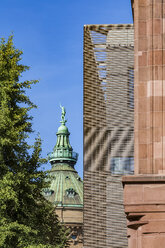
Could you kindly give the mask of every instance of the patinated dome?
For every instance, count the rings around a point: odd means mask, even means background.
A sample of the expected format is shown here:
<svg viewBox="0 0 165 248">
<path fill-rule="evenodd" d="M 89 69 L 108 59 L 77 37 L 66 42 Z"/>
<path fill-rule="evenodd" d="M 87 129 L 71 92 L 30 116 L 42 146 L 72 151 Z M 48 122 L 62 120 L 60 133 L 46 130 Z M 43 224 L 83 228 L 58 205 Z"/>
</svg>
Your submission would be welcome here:
<svg viewBox="0 0 165 248">
<path fill-rule="evenodd" d="M 57 164 L 53 166 L 50 172 L 50 179 L 51 181 L 49 189 L 45 189 L 44 192 L 46 198 L 50 201 L 56 206 L 61 207 L 59 206 L 70 207 L 83 207 L 83 183 L 80 177 L 75 169 L 68 164 L 62 163 L 64 164 Z"/>
<path fill-rule="evenodd" d="M 78 153 L 74 152 L 69 140 L 69 136 L 70 134 L 65 124 L 66 123 L 65 116 L 65 110 L 63 106 L 62 108 L 61 124 L 58 129 L 57 136 L 57 141 L 55 146 L 52 152 L 48 154 L 48 159 L 52 166 L 52 168 L 49 173 L 50 177 L 50 186 L 48 189 L 44 189 L 44 194 L 47 199 L 53 203 L 57 207 L 63 206 L 67 207 L 78 207 L 83 208 L 83 182 L 77 172 L 74 168 L 75 162 L 76 164 L 78 157 Z"/>
<path fill-rule="evenodd" d="M 62 124 L 58 129 L 57 135 L 58 134 L 69 134 L 68 128 L 64 125 L 66 124 Z"/>
</svg>

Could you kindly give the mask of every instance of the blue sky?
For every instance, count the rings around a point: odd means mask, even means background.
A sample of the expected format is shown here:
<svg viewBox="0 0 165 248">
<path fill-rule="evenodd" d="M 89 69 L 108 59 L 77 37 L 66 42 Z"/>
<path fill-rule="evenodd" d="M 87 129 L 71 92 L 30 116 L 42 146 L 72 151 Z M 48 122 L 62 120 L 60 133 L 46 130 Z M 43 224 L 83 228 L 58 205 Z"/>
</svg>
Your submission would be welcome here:
<svg viewBox="0 0 165 248">
<path fill-rule="evenodd" d="M 131 0 L 72 0 L 1 0 L 0 15 L 0 37 L 8 37 L 13 31 L 15 46 L 23 51 L 23 63 L 31 67 L 30 71 L 26 72 L 23 77 L 25 79 L 37 79 L 41 82 L 34 86 L 29 93 L 32 101 L 38 105 L 38 109 L 32 111 L 33 118 L 33 129 L 40 134 L 43 141 L 43 150 L 42 155 L 46 156 L 48 152 L 51 152 L 56 142 L 56 134 L 59 124 L 61 114 L 60 103 L 65 106 L 67 112 L 66 117 L 68 120 L 67 125 L 71 134 L 70 137 L 71 144 L 74 150 L 79 153 L 79 159 L 77 163 L 76 168 L 82 178 L 83 174 L 83 26 L 86 24 L 105 24 L 128 23 L 132 23 Z M 44 168 L 49 169 L 51 165 L 47 164 Z"/>
</svg>

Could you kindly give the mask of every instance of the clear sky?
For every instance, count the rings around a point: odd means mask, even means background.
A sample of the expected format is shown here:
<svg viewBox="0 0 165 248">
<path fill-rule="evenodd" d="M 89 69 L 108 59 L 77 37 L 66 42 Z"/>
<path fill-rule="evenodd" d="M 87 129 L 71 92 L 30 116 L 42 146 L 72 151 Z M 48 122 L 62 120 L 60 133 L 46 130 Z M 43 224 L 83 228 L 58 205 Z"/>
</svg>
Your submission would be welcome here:
<svg viewBox="0 0 165 248">
<path fill-rule="evenodd" d="M 23 63 L 31 67 L 30 71 L 26 72 L 23 78 L 28 79 L 39 79 L 40 83 L 34 86 L 29 93 L 33 102 L 38 105 L 38 109 L 32 111 L 33 118 L 33 129 L 40 134 L 43 141 L 43 156 L 46 156 L 48 152 L 51 152 L 56 142 L 56 134 L 59 124 L 61 114 L 60 103 L 66 107 L 66 117 L 68 120 L 67 125 L 71 134 L 70 137 L 71 144 L 74 150 L 79 153 L 79 159 L 76 168 L 82 178 L 83 174 L 83 26 L 86 24 L 107 24 L 132 23 L 131 0 L 37 0 L 1 0 L 0 7 L 0 36 L 7 38 L 13 31 L 15 46 L 24 51 L 23 58 Z M 45 168 L 49 169 L 51 165 L 46 165 Z"/>
</svg>

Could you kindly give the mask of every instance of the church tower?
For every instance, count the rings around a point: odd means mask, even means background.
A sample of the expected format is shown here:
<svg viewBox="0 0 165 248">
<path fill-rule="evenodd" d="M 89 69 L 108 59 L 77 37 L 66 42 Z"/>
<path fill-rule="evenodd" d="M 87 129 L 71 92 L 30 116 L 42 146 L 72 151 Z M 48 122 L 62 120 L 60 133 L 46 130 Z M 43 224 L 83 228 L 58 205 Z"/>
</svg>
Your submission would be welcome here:
<svg viewBox="0 0 165 248">
<path fill-rule="evenodd" d="M 66 125 L 67 120 L 65 118 L 66 113 L 65 108 L 61 106 L 62 112 L 60 124 L 57 134 L 57 141 L 55 146 L 52 152 L 48 154 L 48 159 L 52 166 L 50 171 L 51 181 L 50 188 L 45 190 L 44 194 L 47 199 L 53 203 L 56 208 L 56 212 L 60 220 L 65 226 L 70 228 L 71 232 L 70 237 L 70 247 L 80 248 L 83 247 L 82 240 L 83 211 L 83 182 L 74 167 L 77 161 L 78 157 L 78 153 L 74 152 L 69 140 L 69 136 L 70 134 Z"/>
</svg>

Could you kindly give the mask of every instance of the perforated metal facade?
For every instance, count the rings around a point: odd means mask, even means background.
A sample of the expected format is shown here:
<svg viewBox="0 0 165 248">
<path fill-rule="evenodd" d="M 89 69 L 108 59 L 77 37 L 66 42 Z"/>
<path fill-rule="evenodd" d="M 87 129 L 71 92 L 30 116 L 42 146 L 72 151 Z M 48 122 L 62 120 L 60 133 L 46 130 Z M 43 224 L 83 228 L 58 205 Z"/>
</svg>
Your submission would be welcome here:
<svg viewBox="0 0 165 248">
<path fill-rule="evenodd" d="M 123 208 L 123 193 L 121 181 L 122 174 L 133 174 L 133 142 L 134 144 L 133 131 L 134 101 L 133 85 L 134 50 L 133 25 L 129 25 L 88 25 L 84 27 L 84 248 L 90 248 L 115 247 L 122 248 L 127 247 L 126 226 L 126 221 Z"/>
</svg>

